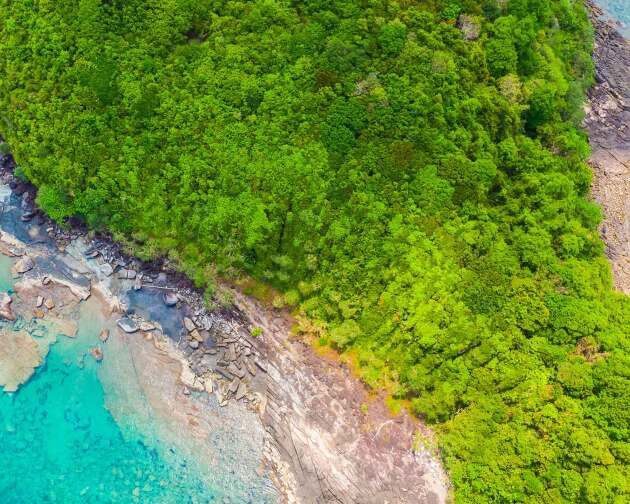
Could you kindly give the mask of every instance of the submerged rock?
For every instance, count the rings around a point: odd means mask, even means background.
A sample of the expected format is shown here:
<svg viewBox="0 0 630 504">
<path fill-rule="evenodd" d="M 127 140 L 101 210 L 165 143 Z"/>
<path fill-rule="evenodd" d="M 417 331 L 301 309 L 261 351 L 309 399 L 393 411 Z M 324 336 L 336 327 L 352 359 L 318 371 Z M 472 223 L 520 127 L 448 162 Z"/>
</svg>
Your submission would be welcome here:
<svg viewBox="0 0 630 504">
<path fill-rule="evenodd" d="M 117 324 L 124 332 L 129 333 L 133 333 L 137 331 L 139 329 L 136 323 L 132 320 L 126 317 L 125 317 L 118 320 Z"/>
<path fill-rule="evenodd" d="M 12 299 L 7 293 L 0 293 L 0 318 L 11 321 L 14 321 L 16 318 L 12 311 L 11 307 Z"/>
<path fill-rule="evenodd" d="M 102 329 L 99 335 L 99 338 L 101 342 L 105 342 L 108 340 L 109 336 L 109 330 L 107 329 Z"/>
<path fill-rule="evenodd" d="M 26 331 L 13 331 L 2 329 L 0 332 L 0 386 L 3 386 L 5 392 L 14 392 L 30 378 L 36 368 L 41 365 L 42 361 L 37 342 Z"/>
<path fill-rule="evenodd" d="M 167 291 L 163 293 L 162 298 L 165 305 L 170 307 L 176 305 L 179 299 L 176 293 Z"/>
<path fill-rule="evenodd" d="M 94 359 L 98 362 L 102 361 L 103 359 L 103 353 L 102 349 L 98 346 L 90 349 L 90 353 Z"/>
</svg>

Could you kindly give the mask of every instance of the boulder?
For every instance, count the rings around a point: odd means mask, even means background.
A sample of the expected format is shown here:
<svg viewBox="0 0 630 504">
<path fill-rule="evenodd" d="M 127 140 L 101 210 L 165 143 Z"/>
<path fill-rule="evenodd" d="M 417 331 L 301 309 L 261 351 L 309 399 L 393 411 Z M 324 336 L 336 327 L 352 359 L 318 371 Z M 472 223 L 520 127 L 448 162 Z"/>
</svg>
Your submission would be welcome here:
<svg viewBox="0 0 630 504">
<path fill-rule="evenodd" d="M 33 259 L 29 256 L 24 256 L 16 262 L 12 269 L 14 274 L 22 274 L 33 269 L 34 265 L 35 265 Z"/>
<path fill-rule="evenodd" d="M 256 374 L 256 368 L 254 364 L 252 364 L 251 360 L 247 359 L 244 359 L 244 364 L 247 369 L 252 376 L 255 376 Z"/>
<path fill-rule="evenodd" d="M 98 362 L 101 362 L 103 359 L 103 354 L 102 349 L 98 346 L 90 349 L 90 353 L 94 359 Z"/>
<path fill-rule="evenodd" d="M 188 332 L 191 332 L 196 329 L 196 326 L 194 322 L 189 318 L 184 316 L 183 323 L 185 327 Z"/>
<path fill-rule="evenodd" d="M 99 335 L 99 338 L 101 342 L 105 342 L 108 340 L 109 336 L 109 330 L 107 329 L 102 329 Z"/>
<path fill-rule="evenodd" d="M 146 321 L 142 321 L 139 326 L 140 330 L 145 331 L 151 331 L 155 329 L 156 328 L 154 324 L 150 322 Z"/>
<path fill-rule="evenodd" d="M 245 383 L 241 381 L 236 392 L 235 396 L 236 400 L 240 400 L 241 399 L 245 396 L 247 391 L 247 387 Z"/>
<path fill-rule="evenodd" d="M 11 307 L 12 299 L 8 293 L 0 293 L 0 318 L 7 320 L 12 321 L 16 320 L 16 318 L 12 311 Z"/>
<path fill-rule="evenodd" d="M 106 276 L 110 276 L 113 274 L 114 270 L 110 263 L 105 263 L 99 266 L 99 270 Z"/>
<path fill-rule="evenodd" d="M 49 298 L 47 298 L 44 302 L 44 306 L 48 309 L 50 310 L 54 308 L 55 306 L 55 304 L 53 300 Z"/>
<path fill-rule="evenodd" d="M 162 297 L 163 301 L 166 306 L 175 306 L 177 303 L 179 299 L 176 293 L 169 291 L 167 291 L 163 293 Z"/>
<path fill-rule="evenodd" d="M 213 382 L 211 378 L 209 377 L 207 377 L 204 382 L 204 386 L 205 390 L 208 394 L 212 394 L 213 390 Z"/>
<path fill-rule="evenodd" d="M 241 379 L 245 377 L 246 373 L 246 371 L 235 364 L 234 363 L 230 363 L 227 368 L 228 371 L 235 376 L 236 376 Z"/>
<path fill-rule="evenodd" d="M 39 296 L 37 297 L 36 306 L 37 308 L 41 308 L 41 307 L 43 304 L 44 300 L 43 296 Z"/>
<path fill-rule="evenodd" d="M 239 378 L 235 378 L 230 382 L 229 387 L 229 391 L 234 394 L 235 393 L 236 393 L 241 383 L 240 379 Z"/>
<path fill-rule="evenodd" d="M 133 333 L 137 331 L 139 329 L 137 325 L 134 321 L 127 317 L 123 317 L 117 321 L 117 325 L 126 333 Z"/>
<path fill-rule="evenodd" d="M 196 342 L 202 343 L 204 340 L 201 334 L 197 329 L 193 329 L 190 333 L 189 335 L 192 339 L 198 341 Z"/>
<path fill-rule="evenodd" d="M 142 279 L 138 276 L 137 276 L 134 281 L 133 289 L 136 291 L 140 290 L 142 287 Z"/>
<path fill-rule="evenodd" d="M 188 344 L 192 349 L 196 349 L 199 348 L 199 342 L 195 340 L 190 340 Z"/>
</svg>

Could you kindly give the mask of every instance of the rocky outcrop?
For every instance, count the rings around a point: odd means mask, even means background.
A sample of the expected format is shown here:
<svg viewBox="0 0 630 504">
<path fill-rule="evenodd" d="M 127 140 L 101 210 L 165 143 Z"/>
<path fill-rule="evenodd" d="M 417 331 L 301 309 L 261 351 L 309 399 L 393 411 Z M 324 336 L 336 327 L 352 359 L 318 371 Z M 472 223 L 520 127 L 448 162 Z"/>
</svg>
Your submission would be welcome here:
<svg viewBox="0 0 630 504">
<path fill-rule="evenodd" d="M 600 231 L 606 247 L 606 254 L 611 264 L 615 288 L 630 295 L 630 42 L 619 33 L 612 22 L 602 18 L 602 11 L 590 2 L 591 18 L 595 28 L 595 44 L 593 57 L 596 67 L 596 84 L 590 91 L 584 124 L 588 132 L 592 151 L 590 162 L 595 175 L 592 187 L 592 197 L 602 206 L 604 217 Z"/>
<path fill-rule="evenodd" d="M 292 321 L 283 313 L 270 311 L 238 292 L 234 292 L 234 299 L 250 325 L 263 328 L 262 334 L 254 339 L 249 332 L 238 331 L 239 340 L 247 342 L 257 356 L 256 364 L 264 362 L 265 393 L 260 404 L 261 417 L 268 434 L 267 455 L 285 492 L 294 502 L 360 504 L 397 503 L 401 504 L 422 503 L 436 504 L 447 502 L 448 482 L 436 454 L 423 447 L 417 439 L 430 440 L 432 436 L 430 431 L 404 411 L 393 417 L 381 397 L 371 397 L 365 387 L 346 366 L 316 354 L 310 345 L 290 337 Z"/>
<path fill-rule="evenodd" d="M 3 328 L 0 331 L 0 386 L 4 387 L 4 392 L 14 392 L 24 383 L 30 378 L 36 368 L 41 365 L 42 359 L 38 345 L 34 338 L 25 331 L 14 331 Z"/>
</svg>

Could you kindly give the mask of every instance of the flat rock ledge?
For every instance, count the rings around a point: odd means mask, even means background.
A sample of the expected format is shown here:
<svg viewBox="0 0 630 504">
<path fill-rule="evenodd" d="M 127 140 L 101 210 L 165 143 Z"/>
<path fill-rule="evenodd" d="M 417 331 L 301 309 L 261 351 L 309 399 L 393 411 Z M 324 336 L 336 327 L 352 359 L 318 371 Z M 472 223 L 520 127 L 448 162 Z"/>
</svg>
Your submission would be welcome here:
<svg viewBox="0 0 630 504">
<path fill-rule="evenodd" d="M 590 161 L 594 174 L 592 197 L 603 209 L 604 219 L 600 228 L 600 233 L 605 244 L 607 256 L 612 268 L 614 285 L 617 290 L 630 294 L 630 42 L 621 35 L 612 22 L 601 17 L 603 13 L 593 2 L 589 2 L 589 11 L 595 30 L 594 60 L 596 68 L 596 85 L 590 90 L 584 125 L 589 135 L 592 152 Z"/>
</svg>

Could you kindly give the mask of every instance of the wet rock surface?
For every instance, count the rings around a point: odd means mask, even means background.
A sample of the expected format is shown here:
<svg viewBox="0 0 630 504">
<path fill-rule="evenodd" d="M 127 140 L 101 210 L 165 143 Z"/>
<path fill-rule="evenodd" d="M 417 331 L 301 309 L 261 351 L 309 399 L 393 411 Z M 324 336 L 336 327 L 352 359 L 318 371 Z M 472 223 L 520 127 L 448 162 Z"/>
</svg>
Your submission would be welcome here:
<svg viewBox="0 0 630 504">
<path fill-rule="evenodd" d="M 584 124 L 588 132 L 592 151 L 590 162 L 595 175 L 592 187 L 593 198 L 602 206 L 604 218 L 600 231 L 606 247 L 606 254 L 612 267 L 615 288 L 630 295 L 630 42 L 619 33 L 614 23 L 602 17 L 602 11 L 590 1 L 589 8 L 596 35 L 593 55 L 596 67 L 596 84 L 590 91 Z"/>
</svg>

